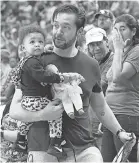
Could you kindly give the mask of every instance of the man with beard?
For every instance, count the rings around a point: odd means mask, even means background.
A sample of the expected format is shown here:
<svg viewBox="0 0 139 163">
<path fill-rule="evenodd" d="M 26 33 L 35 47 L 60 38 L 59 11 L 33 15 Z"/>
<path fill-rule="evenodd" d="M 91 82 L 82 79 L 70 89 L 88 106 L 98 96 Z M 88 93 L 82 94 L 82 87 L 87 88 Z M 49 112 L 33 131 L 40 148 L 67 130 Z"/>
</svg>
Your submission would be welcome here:
<svg viewBox="0 0 139 163">
<path fill-rule="evenodd" d="M 30 113 L 22 108 L 19 100 L 22 96 L 21 92 L 18 88 L 15 93 L 11 106 L 10 112 L 10 116 L 13 118 L 28 122 L 36 121 L 32 126 L 28 134 L 28 146 L 29 154 L 28 161 L 41 162 L 52 162 L 56 161 L 75 162 L 103 162 L 99 149 L 95 147 L 95 142 L 94 138 L 90 136 L 89 119 L 88 109 L 90 101 L 92 107 L 96 113 L 99 119 L 103 124 L 123 141 L 123 142 L 131 139 L 130 134 L 125 132 L 117 121 L 112 112 L 106 103 L 103 95 L 100 82 L 101 80 L 99 66 L 96 60 L 88 56 L 82 52 L 78 50 L 75 46 L 78 35 L 83 29 L 85 22 L 85 13 L 73 5 L 67 4 L 57 8 L 54 12 L 52 18 L 53 32 L 54 52 L 50 55 L 43 55 L 42 58 L 44 65 L 53 64 L 58 68 L 60 72 L 76 72 L 80 74 L 84 77 L 86 81 L 80 84 L 83 91 L 83 95 L 82 95 L 84 114 L 80 115 L 75 111 L 75 119 L 70 119 L 63 111 L 63 139 L 66 143 L 62 145 L 66 155 L 66 158 L 57 158 L 51 155 L 47 154 L 47 150 L 49 146 L 49 133 L 48 120 L 53 120 L 59 118 L 63 110 L 62 105 L 58 105 L 58 101 L 53 101 L 46 106 L 43 110 L 36 112 Z M 111 119 L 111 123 L 109 123 L 109 119 Z"/>
<path fill-rule="evenodd" d="M 104 29 L 106 32 L 108 38 L 109 44 L 110 49 L 113 51 L 114 51 L 112 40 L 112 35 L 113 23 L 115 18 L 113 14 L 110 10 L 100 10 L 99 12 L 95 14 L 95 19 L 97 19 L 97 26 L 100 28 Z"/>
</svg>

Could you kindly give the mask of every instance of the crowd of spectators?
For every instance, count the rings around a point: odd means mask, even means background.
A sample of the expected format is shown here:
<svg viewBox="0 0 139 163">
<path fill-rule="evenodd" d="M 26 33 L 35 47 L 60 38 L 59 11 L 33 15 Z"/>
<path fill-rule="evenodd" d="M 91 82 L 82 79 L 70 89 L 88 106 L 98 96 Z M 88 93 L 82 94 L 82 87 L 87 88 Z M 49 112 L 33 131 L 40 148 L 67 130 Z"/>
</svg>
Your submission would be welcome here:
<svg viewBox="0 0 139 163">
<path fill-rule="evenodd" d="M 46 32 L 47 37 L 46 44 L 51 44 L 52 39 L 52 32 L 51 19 L 53 12 L 57 6 L 58 6 L 65 3 L 71 3 L 81 8 L 83 8 L 86 13 L 87 17 L 86 24 L 85 30 L 86 29 L 90 26 L 97 26 L 97 22 L 94 15 L 100 10 L 103 9 L 107 9 L 113 12 L 114 16 L 116 17 L 120 15 L 125 13 L 129 13 L 133 15 L 138 21 L 139 19 L 139 12 L 138 10 L 139 6 L 139 2 L 137 1 L 99 1 L 95 0 L 83 1 L 80 0 L 76 1 L 71 0 L 51 1 L 21 1 L 17 0 L 19 1 L 2 1 L 1 4 L 1 48 L 1 59 L 2 67 L 0 74 L 1 72 L 1 85 L 4 89 L 0 89 L 2 90 L 1 95 L 3 96 L 6 92 L 3 90 L 7 87 L 7 83 L 4 87 L 2 82 L 4 77 L 5 71 L 6 73 L 5 67 L 4 69 L 5 65 L 3 62 L 3 58 L 7 58 L 9 65 L 11 69 L 15 67 L 21 57 L 19 52 L 18 45 L 18 32 L 20 27 L 31 23 L 35 23 L 41 26 Z M 81 48 L 83 44 L 85 40 L 84 41 L 84 36 L 78 37 L 77 41 L 77 45 Z M 6 55 L 7 56 L 3 56 L 5 53 Z M 8 57 L 7 55 L 8 53 L 9 55 Z"/>
<path fill-rule="evenodd" d="M 7 49 L 10 53 L 10 55 L 15 56 L 17 56 L 18 50 L 17 51 L 18 41 L 18 30 L 20 26 L 27 24 L 33 23 L 38 23 L 42 28 L 46 30 L 47 36 L 47 42 L 49 43 L 51 40 L 51 17 L 54 10 L 58 5 L 65 3 L 69 3 L 69 2 L 85 9 L 87 16 L 87 24 L 93 24 L 95 25 L 94 15 L 98 10 L 103 9 L 109 9 L 113 12 L 116 17 L 124 13 L 129 13 L 139 19 L 139 14 L 138 9 L 139 5 L 138 1 L 99 1 L 95 0 L 83 1 L 77 0 L 79 1 L 71 1 L 73 0 L 66 1 L 63 0 L 59 1 L 2 1 L 1 4 L 1 48 L 3 49 Z"/>
<path fill-rule="evenodd" d="M 139 21 L 139 10 L 138 12 L 139 5 L 139 1 L 107 1 L 89 0 L 83 1 L 79 0 L 77 1 L 72 0 L 66 1 L 67 0 L 55 1 L 21 1 L 17 0 L 19 1 L 2 1 L 1 4 L 1 57 L 1 61 L 2 65 L 0 73 L 1 73 L 1 97 L 2 95 L 4 97 L 0 99 L 5 102 L 7 98 L 12 97 L 12 96 L 14 92 L 14 88 L 13 87 L 8 95 L 5 93 L 9 91 L 10 90 L 6 88 L 11 88 L 11 85 L 9 85 L 11 78 L 12 74 L 12 70 L 17 64 L 21 57 L 19 52 L 18 45 L 18 32 L 20 27 L 31 23 L 35 23 L 41 26 L 46 32 L 47 37 L 46 44 L 51 44 L 52 40 L 51 38 L 52 36 L 52 32 L 51 19 L 53 12 L 56 8 L 58 6 L 65 3 L 71 3 L 85 10 L 87 16 L 86 27 L 89 26 L 98 26 L 94 16 L 99 10 L 103 9 L 107 9 L 111 11 L 114 15 L 116 17 L 122 14 L 127 13 L 131 14 L 132 15 Z M 82 46 L 82 39 L 83 37 L 77 39 L 77 45 Z M 3 88 L 3 83 L 6 83 Z M 2 81 L 5 80 L 4 82 Z M 3 102 L 1 103 L 4 104 Z"/>
<path fill-rule="evenodd" d="M 0 35 L 1 41 L 1 59 L 2 67 L 6 65 L 3 64 L 3 59 L 5 52 L 3 54 L 2 50 L 6 51 L 6 54 L 9 54 L 9 56 L 4 56 L 9 58 L 8 61 L 11 68 L 14 68 L 19 60 L 19 58 L 21 58 L 18 47 L 18 32 L 20 27 L 31 23 L 35 23 L 41 26 L 46 32 L 47 37 L 46 44 L 51 44 L 52 42 L 52 32 L 51 19 L 53 12 L 57 6 L 58 6 L 65 3 L 71 3 L 81 8 L 83 8 L 86 13 L 87 17 L 86 24 L 85 30 L 86 29 L 90 26 L 97 26 L 97 22 L 94 15 L 100 10 L 102 9 L 106 9 L 111 10 L 115 17 L 116 17 L 122 14 L 127 13 L 131 14 L 132 15 L 138 20 L 139 20 L 139 10 L 138 12 L 139 5 L 139 1 L 101 1 L 95 0 L 83 1 L 79 0 L 75 1 L 71 0 L 51 1 L 21 1 L 17 0 L 19 1 L 2 1 L 1 4 L 1 37 Z M 81 37 L 78 37 L 77 41 L 77 45 L 82 48 L 82 43 L 85 41 L 81 34 Z M 4 68 L 2 68 L 1 73 L 1 81 L 3 80 L 2 78 L 2 74 L 4 74 Z"/>
</svg>

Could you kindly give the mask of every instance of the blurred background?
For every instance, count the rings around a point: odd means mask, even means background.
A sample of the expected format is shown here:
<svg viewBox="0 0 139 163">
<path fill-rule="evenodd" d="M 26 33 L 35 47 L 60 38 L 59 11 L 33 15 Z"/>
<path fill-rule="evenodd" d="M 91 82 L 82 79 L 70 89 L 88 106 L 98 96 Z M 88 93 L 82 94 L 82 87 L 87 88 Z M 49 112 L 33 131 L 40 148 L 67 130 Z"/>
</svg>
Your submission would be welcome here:
<svg viewBox="0 0 139 163">
<path fill-rule="evenodd" d="M 10 56 L 17 56 L 18 54 L 17 45 L 18 47 L 18 29 L 23 25 L 33 23 L 37 23 L 46 31 L 47 37 L 47 43 L 51 42 L 51 32 L 52 28 L 50 23 L 51 21 L 51 17 L 54 10 L 57 6 L 66 3 L 71 3 L 77 6 L 85 9 L 87 16 L 87 24 L 95 25 L 94 15 L 98 10 L 103 9 L 108 9 L 112 11 L 115 16 L 116 17 L 124 13 L 129 13 L 136 17 L 139 21 L 139 0 L 135 1 L 108 1 L 88 0 L 89 1 L 74 0 L 64 1 L 66 0 L 56 1 L 46 1 L 48 0 L 42 1 L 33 1 L 20 0 L 16 1 L 1 1 L 1 49 L 6 49 L 10 52 Z"/>
</svg>

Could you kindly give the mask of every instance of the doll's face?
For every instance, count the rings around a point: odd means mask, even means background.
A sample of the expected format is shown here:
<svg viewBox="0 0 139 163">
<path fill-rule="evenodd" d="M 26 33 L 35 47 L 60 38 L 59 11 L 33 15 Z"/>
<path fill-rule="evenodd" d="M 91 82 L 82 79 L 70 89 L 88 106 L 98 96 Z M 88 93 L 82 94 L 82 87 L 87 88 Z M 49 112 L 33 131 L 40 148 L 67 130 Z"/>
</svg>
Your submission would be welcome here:
<svg viewBox="0 0 139 163">
<path fill-rule="evenodd" d="M 46 66 L 46 70 L 50 72 L 58 74 L 59 72 L 56 66 L 52 64 L 48 64 L 50 65 Z"/>
</svg>

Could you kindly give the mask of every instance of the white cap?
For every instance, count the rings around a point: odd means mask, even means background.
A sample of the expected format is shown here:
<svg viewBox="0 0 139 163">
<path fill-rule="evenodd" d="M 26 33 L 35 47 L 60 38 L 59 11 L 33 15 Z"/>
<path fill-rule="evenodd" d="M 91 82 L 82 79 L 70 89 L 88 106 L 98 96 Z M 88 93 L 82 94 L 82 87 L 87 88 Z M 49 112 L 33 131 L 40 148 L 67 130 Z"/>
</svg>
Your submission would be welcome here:
<svg viewBox="0 0 139 163">
<path fill-rule="evenodd" d="M 87 31 L 85 36 L 86 40 L 86 45 L 87 45 L 92 42 L 95 42 L 102 41 L 104 37 L 107 37 L 106 34 L 105 30 L 104 30 L 100 28 L 94 28 L 90 29 L 89 31 Z"/>
</svg>

